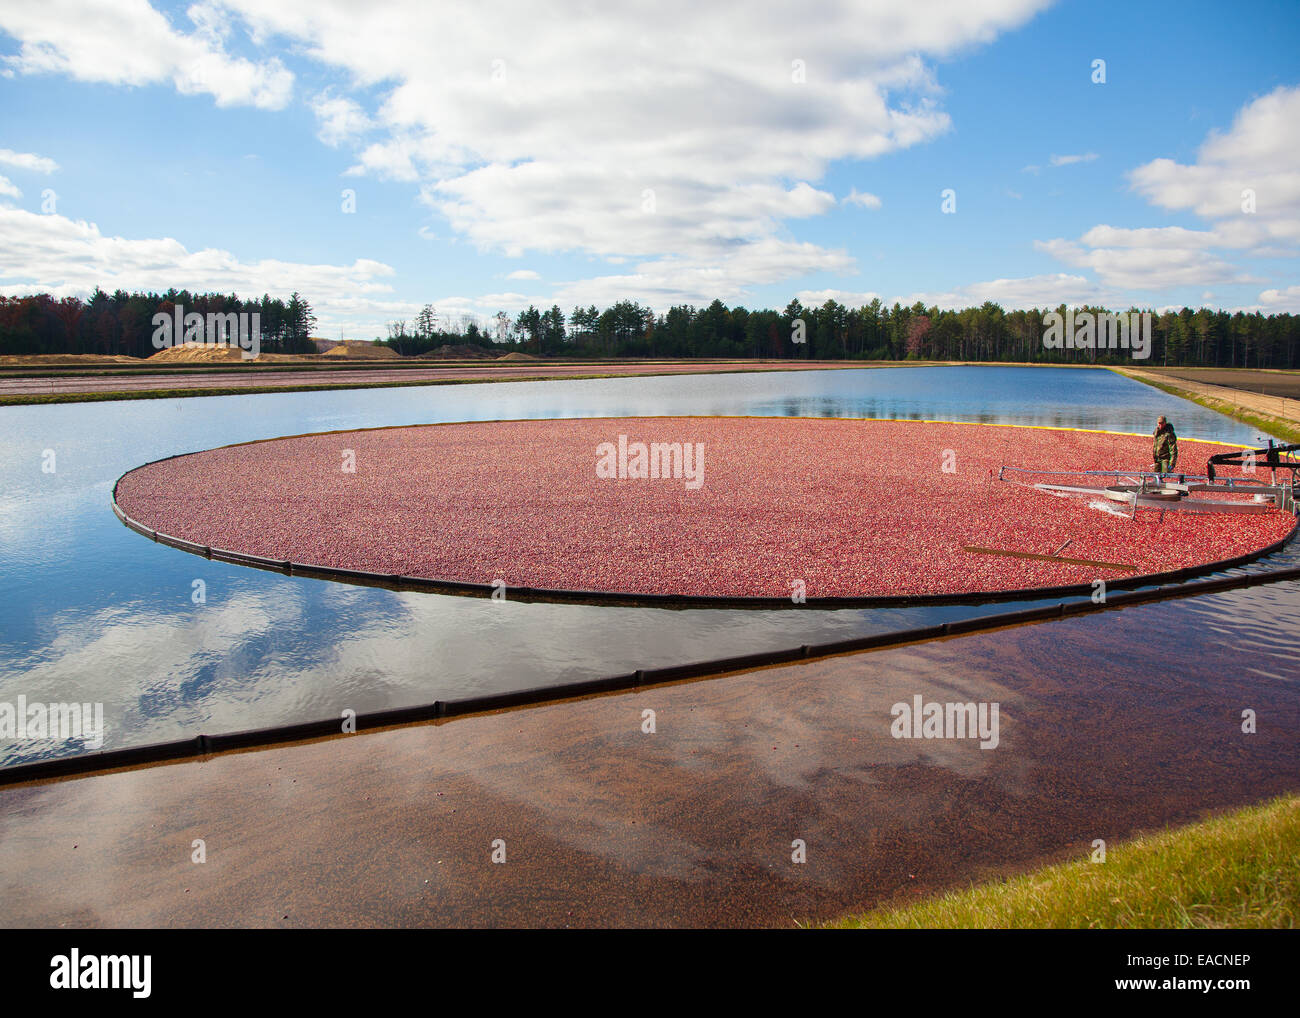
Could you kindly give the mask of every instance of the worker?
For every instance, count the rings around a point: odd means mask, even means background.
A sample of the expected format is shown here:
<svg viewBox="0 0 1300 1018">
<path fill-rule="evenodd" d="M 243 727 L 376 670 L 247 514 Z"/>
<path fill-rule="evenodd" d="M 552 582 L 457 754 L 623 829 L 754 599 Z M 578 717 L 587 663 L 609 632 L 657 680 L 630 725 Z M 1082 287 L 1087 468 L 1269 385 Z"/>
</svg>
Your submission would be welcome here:
<svg viewBox="0 0 1300 1018">
<path fill-rule="evenodd" d="M 1178 457 L 1177 438 L 1174 430 L 1164 416 L 1160 416 L 1157 421 L 1156 429 L 1153 435 L 1153 455 L 1155 471 L 1159 474 L 1170 474 L 1174 471 Z"/>
</svg>

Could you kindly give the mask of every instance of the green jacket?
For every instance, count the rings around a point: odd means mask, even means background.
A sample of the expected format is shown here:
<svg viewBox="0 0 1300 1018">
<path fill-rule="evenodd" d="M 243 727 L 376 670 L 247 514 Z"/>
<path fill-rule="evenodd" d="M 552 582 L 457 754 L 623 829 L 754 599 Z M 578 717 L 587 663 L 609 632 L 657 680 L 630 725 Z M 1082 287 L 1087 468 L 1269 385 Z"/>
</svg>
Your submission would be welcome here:
<svg viewBox="0 0 1300 1018">
<path fill-rule="evenodd" d="M 1157 463 L 1167 460 L 1171 469 L 1176 465 L 1178 453 L 1176 434 L 1171 426 L 1167 425 L 1164 429 L 1155 431 L 1153 445 L 1153 459 Z"/>
</svg>

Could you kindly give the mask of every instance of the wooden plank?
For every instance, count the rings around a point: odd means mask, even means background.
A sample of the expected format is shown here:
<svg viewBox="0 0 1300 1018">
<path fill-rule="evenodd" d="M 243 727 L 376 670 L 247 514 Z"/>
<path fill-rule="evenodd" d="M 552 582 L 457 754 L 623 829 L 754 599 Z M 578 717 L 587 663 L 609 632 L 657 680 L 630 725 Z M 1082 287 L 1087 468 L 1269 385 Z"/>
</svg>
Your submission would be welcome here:
<svg viewBox="0 0 1300 1018">
<path fill-rule="evenodd" d="M 1006 550 L 992 549 L 970 546 L 966 546 L 961 549 L 967 552 L 982 554 L 1013 557 L 1056 562 L 1064 564 L 1081 565 L 1128 571 L 1136 571 L 1136 567 L 1132 565 L 1071 558 L 1049 555 Z"/>
</svg>

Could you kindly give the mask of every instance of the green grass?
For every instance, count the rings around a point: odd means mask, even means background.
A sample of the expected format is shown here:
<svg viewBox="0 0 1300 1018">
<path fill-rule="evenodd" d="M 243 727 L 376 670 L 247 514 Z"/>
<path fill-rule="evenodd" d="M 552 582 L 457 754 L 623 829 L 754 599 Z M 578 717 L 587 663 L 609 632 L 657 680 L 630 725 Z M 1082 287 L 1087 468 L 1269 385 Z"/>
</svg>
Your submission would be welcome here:
<svg viewBox="0 0 1300 1018">
<path fill-rule="evenodd" d="M 950 893 L 908 907 L 880 909 L 848 917 L 826 925 L 843 928 L 1295 928 L 1300 914 L 1300 796 L 1290 796 L 1194 825 L 1109 846 L 1105 863 L 1079 861 L 1049 866 L 1026 875 Z"/>
</svg>

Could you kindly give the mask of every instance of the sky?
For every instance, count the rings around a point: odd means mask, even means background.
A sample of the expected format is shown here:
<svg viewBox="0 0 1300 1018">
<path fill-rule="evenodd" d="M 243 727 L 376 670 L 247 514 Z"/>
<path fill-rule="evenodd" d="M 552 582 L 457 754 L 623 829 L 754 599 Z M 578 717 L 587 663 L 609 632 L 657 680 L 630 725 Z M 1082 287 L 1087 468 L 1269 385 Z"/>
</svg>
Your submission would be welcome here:
<svg viewBox="0 0 1300 1018">
<path fill-rule="evenodd" d="M 785 308 L 788 301 L 972 306 L 991 299 L 1007 309 L 1087 304 L 1300 312 L 1300 6 L 1293 2 L 1169 3 L 997 0 L 700 4 L 692 0 L 600 4 L 590 0 L 439 3 L 417 0 L 214 0 L 172 5 L 155 0 L 13 0 L 0 5 L 0 293 L 88 297 L 95 287 L 306 296 L 325 338 L 370 339 L 433 303 L 444 326 L 518 310 L 638 301 L 661 312 L 676 304 Z"/>
</svg>

